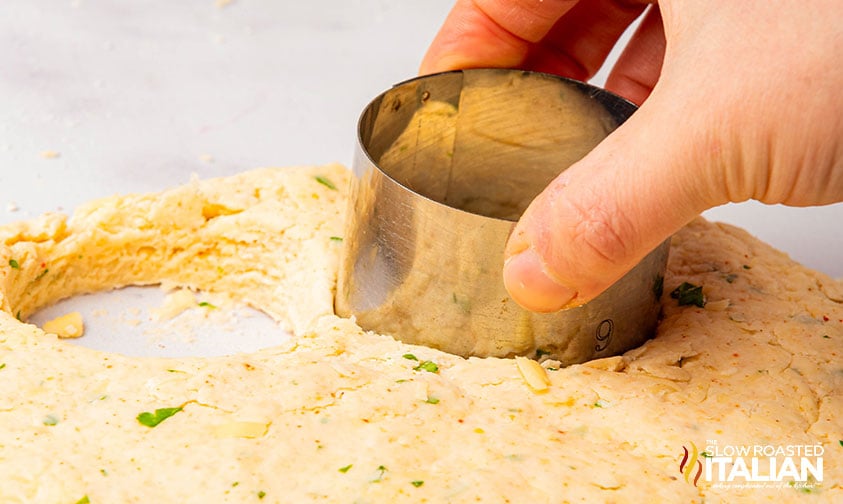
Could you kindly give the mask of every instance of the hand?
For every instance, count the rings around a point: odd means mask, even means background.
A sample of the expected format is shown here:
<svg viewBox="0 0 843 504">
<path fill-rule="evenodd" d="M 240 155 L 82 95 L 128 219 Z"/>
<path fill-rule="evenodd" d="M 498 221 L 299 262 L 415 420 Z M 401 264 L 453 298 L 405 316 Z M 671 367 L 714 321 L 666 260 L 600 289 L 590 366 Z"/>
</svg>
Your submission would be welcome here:
<svg viewBox="0 0 843 504">
<path fill-rule="evenodd" d="M 547 312 L 588 302 L 625 274 L 655 247 L 703 211 L 725 203 L 751 199 L 794 206 L 823 205 L 843 200 L 843 68 L 839 58 L 843 51 L 843 4 L 838 0 L 816 0 L 796 2 L 749 2 L 729 0 L 664 0 L 651 7 L 607 80 L 606 88 L 642 105 L 637 112 L 583 159 L 561 174 L 535 199 L 519 221 L 507 245 L 503 280 L 513 299 L 529 310 Z M 458 0 L 424 58 L 421 73 L 472 67 L 512 67 L 549 72 L 585 80 L 596 72 L 621 33 L 648 5 L 632 0 Z"/>
</svg>

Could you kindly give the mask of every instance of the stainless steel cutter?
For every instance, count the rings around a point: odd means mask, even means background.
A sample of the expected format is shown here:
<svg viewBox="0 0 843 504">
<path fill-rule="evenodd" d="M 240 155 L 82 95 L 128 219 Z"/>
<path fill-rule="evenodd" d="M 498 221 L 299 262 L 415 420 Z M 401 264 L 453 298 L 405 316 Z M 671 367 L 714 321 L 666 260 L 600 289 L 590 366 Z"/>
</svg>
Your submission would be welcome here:
<svg viewBox="0 0 843 504">
<path fill-rule="evenodd" d="M 364 111 L 359 122 L 359 141 L 353 167 L 356 178 L 351 195 L 335 308 L 339 315 L 354 316 L 363 328 L 389 334 L 405 342 L 427 345 L 464 356 L 549 356 L 567 365 L 616 354 L 641 344 L 652 335 L 656 322 L 669 243 L 664 243 L 603 294 L 586 305 L 549 314 L 535 314 L 522 309 L 506 294 L 501 277 L 504 246 L 515 222 L 529 203 L 554 177 L 581 158 L 635 111 L 635 105 L 613 94 L 584 83 L 546 74 L 500 69 L 481 69 L 450 72 L 417 78 L 399 84 L 377 97 Z"/>
</svg>

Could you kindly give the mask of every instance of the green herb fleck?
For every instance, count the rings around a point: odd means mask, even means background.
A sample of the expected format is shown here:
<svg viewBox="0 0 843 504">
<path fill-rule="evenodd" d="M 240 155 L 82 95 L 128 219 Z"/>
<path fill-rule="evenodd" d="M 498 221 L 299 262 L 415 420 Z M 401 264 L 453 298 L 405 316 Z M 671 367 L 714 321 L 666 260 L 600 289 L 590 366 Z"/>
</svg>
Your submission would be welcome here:
<svg viewBox="0 0 843 504">
<path fill-rule="evenodd" d="M 452 301 L 466 314 L 471 312 L 471 305 L 472 307 L 471 298 L 468 296 L 464 295 L 453 292 L 452 295 Z"/>
<path fill-rule="evenodd" d="M 738 278 L 738 275 L 737 274 L 731 273 L 732 274 L 728 274 L 724 277 L 727 282 L 731 284 L 732 283 Z"/>
<path fill-rule="evenodd" d="M 831 337 L 829 335 L 825 334 L 821 336 L 823 337 L 822 338 L 826 339 L 830 339 Z"/>
<path fill-rule="evenodd" d="M 142 412 L 137 417 L 137 421 L 143 425 L 151 428 L 155 427 L 163 421 L 181 411 L 184 408 L 180 406 L 178 407 L 156 409 L 154 413 L 148 412 Z"/>
<path fill-rule="evenodd" d="M 260 491 L 258 491 L 257 494 L 258 499 L 262 499 L 266 496 L 266 492 L 262 490 Z"/>
<path fill-rule="evenodd" d="M 6 367 L 6 363 L 0 363 L 0 370 L 4 369 Z"/>
<path fill-rule="evenodd" d="M 843 447 L 843 439 L 839 440 L 838 441 L 841 447 Z"/>
<path fill-rule="evenodd" d="M 83 497 L 78 500 L 77 500 L 75 504 L 90 504 L 89 496 L 85 495 Z"/>
<path fill-rule="evenodd" d="M 544 356 L 549 355 L 552 353 L 548 350 L 543 349 L 541 348 L 537 348 L 535 354 L 536 354 L 536 358 L 537 360 Z"/>
<path fill-rule="evenodd" d="M 353 464 L 348 464 L 350 465 L 347 465 L 338 469 L 338 471 L 342 473 L 346 473 L 352 468 Z"/>
<path fill-rule="evenodd" d="M 678 300 L 678 305 L 681 306 L 693 305 L 702 308 L 705 306 L 705 298 L 702 291 L 702 286 L 697 286 L 688 282 L 684 282 L 671 292 L 670 297 Z"/>
<path fill-rule="evenodd" d="M 661 298 L 664 288 L 664 276 L 660 275 L 656 277 L 653 288 L 653 292 L 657 300 Z"/>
<path fill-rule="evenodd" d="M 103 476 L 108 476 L 108 473 L 106 469 L 102 468 L 101 467 L 100 472 Z"/>
<path fill-rule="evenodd" d="M 198 306 L 202 307 L 206 307 L 210 309 L 215 309 L 218 307 L 214 305 L 213 304 L 206 301 L 203 301 L 198 303 Z"/>
<path fill-rule="evenodd" d="M 404 379 L 399 379 L 394 382 L 396 383 L 403 383 L 408 381 L 410 380 Z"/>
<path fill-rule="evenodd" d="M 439 399 L 433 396 L 429 396 L 426 401 L 426 403 L 433 404 L 437 404 L 441 401 Z"/>
<path fill-rule="evenodd" d="M 424 484 L 424 481 L 420 480 L 414 480 L 416 481 L 411 481 L 411 483 L 413 486 L 418 488 Z"/>
<path fill-rule="evenodd" d="M 20 266 L 18 262 L 14 259 L 9 259 L 9 261 L 8 263 L 11 268 L 16 269 L 20 269 Z"/>
<path fill-rule="evenodd" d="M 47 426 L 53 426 L 58 425 L 59 421 L 57 417 L 51 414 L 46 416 L 43 420 L 43 424 Z"/>
<path fill-rule="evenodd" d="M 424 360 L 419 365 L 414 368 L 414 370 L 422 370 L 427 371 L 432 373 L 436 373 L 440 370 L 438 366 L 434 361 Z"/>
<path fill-rule="evenodd" d="M 49 271 L 49 270 L 50 269 L 46 268 L 34 279 L 35 281 L 39 280 L 45 276 Z"/>
<path fill-rule="evenodd" d="M 604 408 L 608 406 L 609 404 L 608 402 L 601 399 L 598 399 L 598 400 L 594 402 L 593 407 L 598 408 Z"/>
<path fill-rule="evenodd" d="M 372 482 L 378 482 L 382 481 L 384 476 L 387 469 L 384 465 L 380 465 L 379 467 L 378 465 L 377 471 L 379 471 L 379 473 L 376 479 L 372 480 Z"/>
<path fill-rule="evenodd" d="M 231 486 L 233 487 L 237 487 L 240 484 L 239 481 L 234 481 L 236 482 L 233 482 Z"/>
<path fill-rule="evenodd" d="M 405 359 L 416 361 L 418 361 L 418 359 L 415 355 L 410 353 L 407 353 L 402 356 Z"/>
<path fill-rule="evenodd" d="M 16 318 L 18 321 L 22 321 L 21 315 L 21 311 L 19 309 L 16 314 Z"/>
<path fill-rule="evenodd" d="M 742 269 L 748 270 L 752 268 L 750 265 L 743 264 L 745 265 L 741 266 L 744 268 Z"/>
<path fill-rule="evenodd" d="M 331 235 L 330 240 L 338 242 L 342 242 L 343 240 L 343 238 L 339 236 L 332 236 Z"/>
<path fill-rule="evenodd" d="M 316 176 L 315 179 L 317 182 L 327 187 L 332 190 L 337 190 L 337 187 L 328 179 L 322 176 Z"/>
</svg>

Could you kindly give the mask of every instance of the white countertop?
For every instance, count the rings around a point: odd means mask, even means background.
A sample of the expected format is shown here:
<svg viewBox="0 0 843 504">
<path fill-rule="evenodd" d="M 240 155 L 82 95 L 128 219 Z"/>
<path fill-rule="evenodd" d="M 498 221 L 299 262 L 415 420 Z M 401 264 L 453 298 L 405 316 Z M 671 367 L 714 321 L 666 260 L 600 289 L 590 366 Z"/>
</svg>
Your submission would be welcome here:
<svg viewBox="0 0 843 504">
<path fill-rule="evenodd" d="M 393 84 L 414 75 L 424 51 L 450 8 L 451 0 L 329 0 L 320 2 L 237 0 L 98 2 L 88 0 L 6 0 L 0 18 L 0 223 L 29 218 L 49 210 L 70 211 L 85 200 L 118 193 L 153 191 L 187 181 L 193 172 L 204 178 L 231 174 L 255 167 L 352 161 L 357 117 L 369 100 Z M 748 204 L 726 206 L 707 213 L 710 218 L 735 223 L 789 253 L 800 262 L 838 277 L 843 275 L 843 205 L 798 209 Z"/>
</svg>

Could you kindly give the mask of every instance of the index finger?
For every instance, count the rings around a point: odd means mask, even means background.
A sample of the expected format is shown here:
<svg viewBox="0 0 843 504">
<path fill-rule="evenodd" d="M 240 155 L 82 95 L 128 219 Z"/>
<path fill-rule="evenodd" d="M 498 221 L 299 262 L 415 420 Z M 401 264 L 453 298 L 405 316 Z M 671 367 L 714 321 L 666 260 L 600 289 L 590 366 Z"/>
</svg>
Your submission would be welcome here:
<svg viewBox="0 0 843 504">
<path fill-rule="evenodd" d="M 578 0 L 514 0 L 510 1 L 492 0 L 458 0 L 431 45 L 421 64 L 420 72 L 424 74 L 457 69 L 482 66 L 499 67 L 514 67 L 520 65 L 525 59 L 531 46 L 543 39 L 558 20 L 576 4 Z"/>
</svg>

